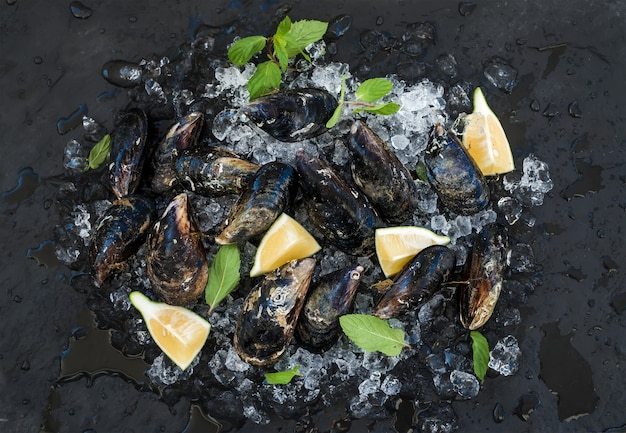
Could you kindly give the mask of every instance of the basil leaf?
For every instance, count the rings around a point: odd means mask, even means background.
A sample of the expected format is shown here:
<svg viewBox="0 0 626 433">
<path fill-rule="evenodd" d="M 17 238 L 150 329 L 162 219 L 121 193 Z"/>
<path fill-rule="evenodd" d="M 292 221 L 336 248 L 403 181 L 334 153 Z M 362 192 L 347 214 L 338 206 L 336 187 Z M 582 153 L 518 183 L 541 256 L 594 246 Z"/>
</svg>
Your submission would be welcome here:
<svg viewBox="0 0 626 433">
<path fill-rule="evenodd" d="M 245 65 L 251 58 L 265 47 L 267 40 L 264 36 L 251 36 L 237 40 L 228 50 L 228 57 L 231 62 L 236 65 L 239 66 Z"/>
<path fill-rule="evenodd" d="M 290 57 L 292 57 L 302 52 L 308 45 L 321 39 L 327 31 L 328 23 L 314 20 L 301 20 L 293 23 L 288 33 L 293 39 L 293 43 L 291 43 L 286 47 Z"/>
<path fill-rule="evenodd" d="M 247 84 L 250 95 L 250 100 L 253 100 L 280 87 L 281 77 L 281 71 L 279 66 L 275 63 L 271 61 L 267 61 L 258 65 L 257 69 Z"/>
<path fill-rule="evenodd" d="M 489 355 L 489 347 L 486 339 L 479 331 L 471 331 L 470 334 L 472 341 L 473 363 L 474 372 L 478 379 L 483 380 L 488 369 Z"/>
<path fill-rule="evenodd" d="M 374 78 L 364 81 L 357 89 L 355 95 L 357 99 L 366 102 L 371 103 L 381 98 L 389 93 L 392 89 L 392 84 L 389 80 L 381 78 Z"/>
<path fill-rule="evenodd" d="M 373 315 L 359 314 L 349 314 L 339 317 L 341 327 L 343 331 L 353 343 L 362 349 L 369 352 L 379 351 L 389 356 L 396 356 L 400 354 L 403 346 L 410 347 L 404 340 L 404 330 L 391 328 L 387 322 Z"/>
<path fill-rule="evenodd" d="M 111 138 L 110 134 L 106 134 L 90 151 L 88 158 L 88 164 L 85 168 L 85 172 L 91 169 L 97 169 L 109 156 L 111 148 Z"/>
<path fill-rule="evenodd" d="M 236 244 L 228 244 L 220 247 L 210 267 L 207 284 L 205 290 L 205 296 L 206 302 L 210 307 L 209 313 L 238 285 L 240 278 L 240 256 L 238 248 Z"/>
<path fill-rule="evenodd" d="M 296 376 L 302 376 L 302 373 L 299 372 L 300 366 L 296 366 L 289 370 L 272 373 L 264 373 L 265 380 L 268 384 L 275 385 L 280 385 L 287 384 Z"/>
<path fill-rule="evenodd" d="M 400 109 L 400 105 L 396 103 L 390 102 L 389 103 L 379 104 L 373 107 L 369 107 L 355 110 L 355 114 L 356 113 L 363 111 L 381 115 L 390 115 L 396 113 Z"/>
</svg>

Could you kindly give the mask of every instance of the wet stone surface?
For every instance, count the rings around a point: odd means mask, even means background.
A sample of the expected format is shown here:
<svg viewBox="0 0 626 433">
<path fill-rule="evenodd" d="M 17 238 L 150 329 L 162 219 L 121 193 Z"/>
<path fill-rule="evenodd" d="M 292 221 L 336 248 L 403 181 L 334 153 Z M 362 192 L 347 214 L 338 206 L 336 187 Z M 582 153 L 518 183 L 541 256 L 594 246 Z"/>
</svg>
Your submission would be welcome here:
<svg viewBox="0 0 626 433">
<path fill-rule="evenodd" d="M 346 64 L 358 80 L 395 72 L 410 84 L 429 77 L 436 90 L 426 109 L 445 112 L 454 105 L 463 106 L 461 89 L 452 82 L 452 71 L 474 86 L 485 85 L 489 100 L 509 134 L 520 177 L 507 177 L 509 189 L 493 184 L 497 198 L 485 219 L 496 217 L 506 223 L 515 242 L 501 303 L 484 332 L 491 344 L 503 342 L 497 369 L 520 367 L 511 377 L 491 371 L 475 397 L 475 382 L 468 377 L 470 349 L 455 330 L 456 313 L 450 292 L 439 295 L 417 313 L 419 326 L 405 326 L 420 349 L 405 354 L 418 366 L 417 373 L 403 358 L 393 365 L 383 358 L 350 351 L 325 359 L 307 355 L 294 345 L 284 363 L 308 361 L 309 378 L 280 389 L 261 386 L 260 371 L 246 371 L 217 332 L 208 345 L 221 348 L 202 355 L 191 373 L 178 374 L 150 341 L 126 299 L 129 290 L 147 286 L 141 250 L 131 265 L 136 273 L 118 276 L 103 292 L 94 290 L 84 272 L 84 254 L 90 227 L 112 198 L 99 181 L 102 171 L 80 176 L 81 159 L 92 145 L 81 128 L 82 116 L 67 116 L 85 102 L 94 121 L 111 131 L 115 112 L 127 105 L 145 105 L 148 99 L 167 101 L 151 111 L 153 125 L 159 131 L 198 101 L 194 96 L 213 89 L 173 88 L 166 75 L 175 69 L 178 45 L 203 32 L 215 35 L 202 44 L 223 49 L 234 35 L 270 33 L 272 24 L 260 29 L 245 19 L 237 3 L 146 6 L 142 4 L 81 5 L 94 11 L 88 19 L 76 19 L 69 8 L 52 11 L 45 2 L 17 2 L 6 7 L 12 18 L 1 30 L 13 49 L 26 53 L 24 61 L 7 62 L 2 87 L 9 90 L 5 136 L 9 144 L 0 150 L 4 162 L 1 211 L 6 217 L 0 235 L 4 243 L 1 307 L 4 330 L 0 344 L 1 382 L 6 390 L 1 397 L 0 428 L 7 431 L 104 431 L 125 430 L 184 431 L 199 386 L 206 390 L 203 411 L 223 417 L 223 430 L 258 431 L 260 421 L 265 432 L 317 428 L 321 431 L 390 431 L 392 425 L 401 430 L 436 431 L 612 431 L 625 423 L 619 406 L 623 386 L 619 366 L 626 352 L 620 342 L 624 324 L 619 258 L 625 254 L 618 227 L 624 216 L 624 180 L 619 158 L 625 142 L 617 136 L 619 98 L 624 86 L 616 71 L 623 70 L 623 35 L 598 29 L 618 29 L 619 4 L 589 12 L 583 7 L 556 11 L 541 3 L 532 17 L 521 14 L 520 6 L 440 4 L 358 10 L 293 5 L 290 16 L 328 20 L 348 13 L 353 21 L 338 18 L 333 61 Z M 562 413 L 562 401 L 550 392 L 562 390 L 549 371 L 563 364 L 592 382 L 599 399 L 579 410 L 576 405 L 589 399 L 573 390 L 574 408 Z M 127 91 L 113 88 L 97 74 L 104 63 L 117 57 L 136 63 L 146 71 L 141 87 Z M 437 225 L 462 246 L 469 222 L 449 214 L 435 215 L 436 199 L 424 189 L 426 202 L 414 224 Z M 112 374 L 118 354 L 139 356 L 143 353 L 153 391 Z M 115 358 L 100 357 L 101 364 L 89 367 L 79 348 L 93 343 L 84 305 L 95 311 L 103 355 L 108 335 Z M 56 236 L 59 259 L 69 266 L 38 266 L 37 246 Z M 405 160 L 414 164 L 411 142 L 419 127 L 388 137 Z M 58 381 L 65 351 L 92 380 Z M 583 363 L 570 363 L 563 353 L 538 350 L 566 338 Z M 216 318 L 227 337 L 238 303 L 236 293 Z M 321 142 L 321 151 L 339 165 L 347 163 L 340 144 Z M 200 431 L 219 431 L 195 409 L 189 424 Z M 275 23 L 274 8 L 251 3 L 246 8 L 268 18 L 257 23 Z M 553 189 L 549 191 L 539 163 L 524 168 L 528 155 L 548 164 Z M 247 134 L 236 139 L 229 133 L 234 148 L 250 153 Z M 223 98 L 237 107 L 235 83 L 224 86 Z M 268 160 L 280 144 L 270 143 L 270 150 L 250 154 L 257 161 Z M 402 120 L 403 124 L 422 110 L 414 98 Z M 57 135 L 57 120 L 70 119 L 66 136 Z M 356 302 L 363 311 L 371 307 L 372 298 L 364 294 Z M 64 150 L 71 139 L 78 143 L 64 166 Z M 202 218 L 209 233 L 218 223 L 208 213 Z M 510 334 L 516 338 L 522 356 L 511 354 Z M 495 72 L 483 73 L 493 58 L 502 59 Z M 21 170 L 28 166 L 36 175 L 19 182 Z M 217 62 L 205 71 L 221 70 L 226 77 L 228 65 Z M 393 97 L 413 98 L 420 85 Z M 573 25 L 573 29 L 548 18 L 557 14 Z M 232 202 L 209 202 L 214 209 L 227 209 Z M 66 34 L 62 44 L 42 34 Z M 213 117 L 225 107 L 201 107 Z M 496 402 L 503 406 L 505 417 L 493 412 Z M 339 372 L 349 379 L 326 383 Z M 312 406 L 310 415 L 301 415 L 302 404 Z M 116 55 L 99 47 L 117 47 Z M 209 370 L 210 362 L 227 368 Z M 419 17 L 408 26 L 406 16 Z M 340 70 L 324 70 L 332 77 Z M 532 29 L 550 28 L 547 34 Z"/>
</svg>

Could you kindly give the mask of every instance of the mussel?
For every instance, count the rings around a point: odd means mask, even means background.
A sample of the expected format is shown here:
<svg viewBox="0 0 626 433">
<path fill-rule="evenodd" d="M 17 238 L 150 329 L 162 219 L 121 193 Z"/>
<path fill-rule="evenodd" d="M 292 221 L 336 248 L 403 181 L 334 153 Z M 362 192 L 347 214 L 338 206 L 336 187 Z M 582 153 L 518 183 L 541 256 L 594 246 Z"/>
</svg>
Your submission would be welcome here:
<svg viewBox="0 0 626 433">
<path fill-rule="evenodd" d="M 372 254 L 374 247 L 374 232 L 376 227 L 380 226 L 379 218 L 366 199 L 360 192 L 350 186 L 329 166 L 319 158 L 310 156 L 300 149 L 296 156 L 296 165 L 299 175 L 301 188 L 306 198 L 304 203 L 311 221 L 327 240 L 337 248 L 349 254 L 364 256 Z"/>
<path fill-rule="evenodd" d="M 215 239 L 218 244 L 238 243 L 255 237 L 267 231 L 271 225 L 285 209 L 291 201 L 297 188 L 296 172 L 292 166 L 275 161 L 264 165 L 257 171 L 253 180 L 234 205 Z"/>
<path fill-rule="evenodd" d="M 351 157 L 350 161 L 352 177 L 356 185 L 367 197 L 382 218 L 391 223 L 401 223 L 410 218 L 417 205 L 418 197 L 418 189 L 408 170 L 400 161 L 384 140 L 383 140 L 363 122 L 357 120 L 351 127 L 347 142 Z"/>
<path fill-rule="evenodd" d="M 116 124 L 112 136 L 111 153 L 113 161 L 109 168 L 109 181 L 114 194 L 119 198 L 134 193 L 138 186 L 140 181 L 145 158 L 148 127 L 147 117 L 144 111 L 138 108 L 133 108 L 124 114 Z"/>
<path fill-rule="evenodd" d="M 151 182 L 151 187 L 154 192 L 161 193 L 167 191 L 172 187 L 176 180 L 176 173 L 175 166 L 179 153 L 188 148 L 193 148 L 196 144 L 199 135 L 203 125 L 204 119 L 203 114 L 199 112 L 191 112 L 182 118 L 171 127 L 155 151 L 152 164 L 154 172 Z"/>
<path fill-rule="evenodd" d="M 126 268 L 126 261 L 138 249 L 153 221 L 155 210 L 153 203 L 146 198 L 138 195 L 130 195 L 114 201 L 108 209 L 101 215 L 96 223 L 90 246 L 90 257 L 92 273 L 94 283 L 98 288 L 113 273 L 118 272 Z"/>
<path fill-rule="evenodd" d="M 445 130 L 441 124 L 437 124 L 432 131 L 427 149 L 424 158 L 427 178 L 435 190 L 442 203 L 450 210 L 461 215 L 471 215 L 485 208 L 489 201 L 490 194 L 488 185 L 480 170 L 454 134 Z"/>
<path fill-rule="evenodd" d="M 147 267 L 147 274 L 153 289 L 168 303 L 174 305 L 185 305 L 195 302 L 204 292 L 208 277 L 208 265 L 205 250 L 201 239 L 202 235 L 193 217 L 186 193 L 180 193 L 169 203 L 162 216 L 154 225 L 148 234 L 146 263 Z"/>
<path fill-rule="evenodd" d="M 276 139 L 286 142 L 293 142 L 315 137 L 327 131 L 326 124 L 333 114 L 338 104 L 336 99 L 325 90 L 310 88 L 301 88 L 281 92 L 260 97 L 244 107 L 243 112 L 260 128 Z"/>
<path fill-rule="evenodd" d="M 504 272 L 506 264 L 506 257 L 508 250 L 508 233 L 504 225 L 493 223 L 484 227 L 478 235 L 474 243 L 471 256 L 468 263 L 469 270 L 467 276 L 467 283 L 459 286 L 459 301 L 460 319 L 463 326 L 471 330 L 475 330 L 481 327 L 488 321 L 492 314 L 500 294 L 504 277 Z"/>
<path fill-rule="evenodd" d="M 424 248 L 412 261 L 408 263 L 398 275 L 389 289 L 379 301 L 373 310 L 373 314 L 381 318 L 386 319 L 398 317 L 410 309 L 416 309 L 429 300 L 447 279 L 454 269 L 456 260 L 453 251 L 444 246 L 436 245 Z"/>
<path fill-rule="evenodd" d="M 312 276 L 316 261 L 310 257 L 304 259 L 291 261 L 265 276 L 261 282 L 253 288 L 244 301 L 243 307 L 237 322 L 234 337 L 234 346 L 239 356 L 247 363 L 259 366 L 268 365 L 274 362 L 284 353 L 292 338 L 300 312 L 302 308 Z"/>
<path fill-rule="evenodd" d="M 360 266 L 351 266 L 325 275 L 320 280 L 309 292 L 296 328 L 296 337 L 304 346 L 315 352 L 325 351 L 331 347 L 337 339 L 339 334 L 339 317 L 351 312 L 355 296 L 359 286 L 364 268 Z"/>
<path fill-rule="evenodd" d="M 185 150 L 181 152 L 175 165 L 176 178 L 178 182 L 190 190 L 202 195 L 213 196 L 219 196 L 229 194 L 240 194 L 254 177 L 260 166 L 243 159 L 236 154 L 223 148 L 203 146 Z"/>
</svg>

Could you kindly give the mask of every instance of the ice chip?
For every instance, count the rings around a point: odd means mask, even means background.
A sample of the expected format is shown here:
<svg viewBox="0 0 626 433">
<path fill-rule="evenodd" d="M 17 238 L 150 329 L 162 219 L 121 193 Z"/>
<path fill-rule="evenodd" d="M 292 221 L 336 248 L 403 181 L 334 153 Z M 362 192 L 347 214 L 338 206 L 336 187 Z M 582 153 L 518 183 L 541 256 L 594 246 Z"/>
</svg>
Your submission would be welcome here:
<svg viewBox="0 0 626 433">
<path fill-rule="evenodd" d="M 505 218 L 509 225 L 514 225 L 519 219 L 522 213 L 522 208 L 517 200 L 511 197 L 503 197 L 499 199 L 497 204 L 499 209 L 503 213 Z"/>
<path fill-rule="evenodd" d="M 243 372 L 247 371 L 250 367 L 250 365 L 241 359 L 234 348 L 235 347 L 230 347 L 225 360 L 225 365 L 229 370 L 239 372 Z"/>
<path fill-rule="evenodd" d="M 461 396 L 465 398 L 470 399 L 477 396 L 480 389 L 480 385 L 478 379 L 472 374 L 463 371 L 457 370 L 453 370 L 450 374 L 450 380 L 452 384 L 454 390 Z"/>
<path fill-rule="evenodd" d="M 509 253 L 507 259 L 510 271 L 514 273 L 534 272 L 535 266 L 534 254 L 531 246 L 524 243 L 516 243 L 510 247 Z"/>
<path fill-rule="evenodd" d="M 409 141 L 407 137 L 403 135 L 395 135 L 391 137 L 390 142 L 391 140 L 391 145 L 393 149 L 402 150 L 406 149 L 409 144 Z"/>
<path fill-rule="evenodd" d="M 361 382 L 358 388 L 360 395 L 367 395 L 372 394 L 376 392 L 380 389 L 381 381 L 381 373 L 378 371 L 373 371 L 368 378 Z"/>
<path fill-rule="evenodd" d="M 391 396 L 397 395 L 401 392 L 402 384 L 398 378 L 392 375 L 387 375 L 381 384 L 381 389 L 386 395 Z"/>
<path fill-rule="evenodd" d="M 508 335 L 497 342 L 495 346 L 490 353 L 488 366 L 503 376 L 509 376 L 515 374 L 519 368 L 521 353 L 518 343 L 515 337 L 511 335 Z"/>
<path fill-rule="evenodd" d="M 88 152 L 85 150 L 83 145 L 72 138 L 66 145 L 64 150 L 63 163 L 64 168 L 71 172 L 76 174 L 84 172 L 84 171 L 88 164 Z"/>
<path fill-rule="evenodd" d="M 493 57 L 487 61 L 483 71 L 484 75 L 493 86 L 508 93 L 511 93 L 517 84 L 517 77 L 518 71 L 504 60 L 498 57 Z"/>
</svg>

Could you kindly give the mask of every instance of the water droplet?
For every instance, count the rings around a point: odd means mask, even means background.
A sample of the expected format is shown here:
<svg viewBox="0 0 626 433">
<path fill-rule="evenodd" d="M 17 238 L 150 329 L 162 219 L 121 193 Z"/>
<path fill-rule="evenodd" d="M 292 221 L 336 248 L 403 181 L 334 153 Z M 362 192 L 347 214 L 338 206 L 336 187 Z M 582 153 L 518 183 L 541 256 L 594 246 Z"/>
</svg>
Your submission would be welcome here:
<svg viewBox="0 0 626 433">
<path fill-rule="evenodd" d="M 138 19 L 137 18 L 136 16 L 132 15 L 128 19 L 130 23 L 136 23 Z"/>
<path fill-rule="evenodd" d="M 12 5 L 16 4 L 17 0 L 6 0 L 6 2 L 8 5 Z"/>
<path fill-rule="evenodd" d="M 20 402 L 24 405 L 28 405 L 30 403 L 30 399 L 26 398 L 24 399 Z"/>
<path fill-rule="evenodd" d="M 43 61 L 42 57 L 38 56 L 35 56 L 33 60 L 35 64 L 39 64 L 38 65 L 42 63 Z"/>
<path fill-rule="evenodd" d="M 23 201 L 32 195 L 40 183 L 38 175 L 29 167 L 20 171 L 17 186 L 1 195 L 0 197 L 5 204 L 10 205 L 18 205 Z"/>
<path fill-rule="evenodd" d="M 540 103 L 537 99 L 533 99 L 530 104 L 530 107 L 532 111 L 537 112 L 540 110 Z"/>
<path fill-rule="evenodd" d="M 85 5 L 79 1 L 72 1 L 70 4 L 70 10 L 73 16 L 80 19 L 85 19 L 89 17 L 93 14 L 93 10 Z"/>
<path fill-rule="evenodd" d="M 542 114 L 543 116 L 551 119 L 552 118 L 559 115 L 560 113 L 557 106 L 553 103 L 549 103 L 545 110 L 544 110 Z"/>
<path fill-rule="evenodd" d="M 30 370 L 30 362 L 28 360 L 24 360 L 20 366 L 20 369 L 24 371 L 26 371 Z"/>
<path fill-rule="evenodd" d="M 22 297 L 18 295 L 16 295 L 13 297 L 13 301 L 16 303 L 21 303 L 22 301 Z"/>
<path fill-rule="evenodd" d="M 493 418 L 494 422 L 499 423 L 504 422 L 505 412 L 504 408 L 501 403 L 500 404 L 499 402 L 495 404 L 493 411 Z"/>
<path fill-rule="evenodd" d="M 380 26 L 381 25 L 384 23 L 384 18 L 382 16 L 378 16 L 376 19 L 376 25 Z"/>
<path fill-rule="evenodd" d="M 72 416 L 75 414 L 75 410 L 73 408 L 69 408 L 71 409 L 68 409 L 68 413 L 71 417 Z"/>
<path fill-rule="evenodd" d="M 475 8 L 476 8 L 476 4 L 472 2 L 459 2 L 458 6 L 458 10 L 461 16 L 467 16 L 474 12 Z"/>
<path fill-rule="evenodd" d="M 76 127 L 82 124 L 82 120 L 83 116 L 87 114 L 88 110 L 87 105 L 83 103 L 73 112 L 66 118 L 62 118 L 57 121 L 57 132 L 61 135 L 65 134 Z"/>
<path fill-rule="evenodd" d="M 518 417 L 524 421 L 528 421 L 531 415 L 540 405 L 540 401 L 537 395 L 533 392 L 529 392 L 521 396 L 515 409 L 514 408 L 514 412 Z"/>
<path fill-rule="evenodd" d="M 569 115 L 575 118 L 581 118 L 582 116 L 582 111 L 579 106 L 578 101 L 574 101 L 568 105 L 568 111 Z"/>
</svg>

